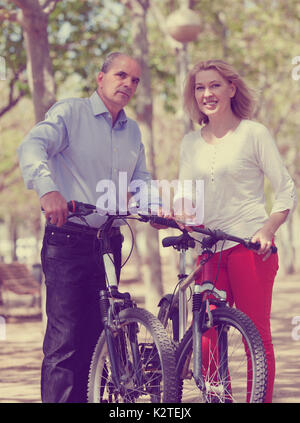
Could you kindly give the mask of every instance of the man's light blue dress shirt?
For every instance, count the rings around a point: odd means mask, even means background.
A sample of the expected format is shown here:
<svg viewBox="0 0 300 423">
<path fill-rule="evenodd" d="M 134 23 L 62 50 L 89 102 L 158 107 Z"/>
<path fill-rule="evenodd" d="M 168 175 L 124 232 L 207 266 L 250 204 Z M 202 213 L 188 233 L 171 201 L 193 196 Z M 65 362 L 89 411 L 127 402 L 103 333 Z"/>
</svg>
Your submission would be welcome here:
<svg viewBox="0 0 300 423">
<path fill-rule="evenodd" d="M 75 200 L 96 205 L 100 194 L 97 190 L 102 181 L 107 180 L 112 181 L 116 188 L 117 205 L 118 207 L 119 183 L 120 171 L 124 177 L 127 173 L 127 184 L 136 180 L 141 180 L 149 183 L 151 177 L 146 168 L 144 147 L 141 141 L 140 131 L 135 121 L 127 117 L 122 109 L 113 127 L 111 116 L 98 94 L 94 92 L 90 98 L 73 98 L 60 101 L 53 105 L 47 113 L 45 119 L 34 127 L 20 145 L 18 151 L 21 169 L 27 188 L 36 190 L 40 197 L 51 191 L 59 191 L 66 200 Z M 105 219 L 98 215 L 93 217 L 92 226 L 100 226 Z"/>
</svg>

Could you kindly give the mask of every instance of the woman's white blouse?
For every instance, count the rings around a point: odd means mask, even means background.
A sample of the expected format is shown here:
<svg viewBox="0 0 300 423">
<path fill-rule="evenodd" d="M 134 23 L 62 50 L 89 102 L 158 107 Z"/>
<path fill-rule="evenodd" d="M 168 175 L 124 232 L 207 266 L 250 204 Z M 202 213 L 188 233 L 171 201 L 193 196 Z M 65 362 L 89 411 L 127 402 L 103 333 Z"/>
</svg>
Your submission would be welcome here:
<svg viewBox="0 0 300 423">
<path fill-rule="evenodd" d="M 207 227 L 214 229 L 220 229 L 231 234 L 241 237 L 251 237 L 257 230 L 261 228 L 268 218 L 265 206 L 264 183 L 264 175 L 270 180 L 274 191 L 274 201 L 271 213 L 277 212 L 289 209 L 291 212 L 296 206 L 296 191 L 294 183 L 285 167 L 273 138 L 268 129 L 262 124 L 249 120 L 242 120 L 234 132 L 226 136 L 215 145 L 209 144 L 202 138 L 200 129 L 186 135 L 182 140 L 180 162 L 180 181 L 189 180 L 202 180 L 204 184 L 204 219 L 203 224 Z M 225 248 L 229 248 L 233 243 L 227 242 Z"/>
</svg>

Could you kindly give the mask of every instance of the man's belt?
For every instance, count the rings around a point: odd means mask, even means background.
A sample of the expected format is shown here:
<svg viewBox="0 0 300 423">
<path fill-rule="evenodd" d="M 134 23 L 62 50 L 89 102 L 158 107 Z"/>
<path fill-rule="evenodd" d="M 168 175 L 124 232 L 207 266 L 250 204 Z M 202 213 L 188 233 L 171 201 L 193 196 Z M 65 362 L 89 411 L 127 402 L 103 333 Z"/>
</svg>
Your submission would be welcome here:
<svg viewBox="0 0 300 423">
<path fill-rule="evenodd" d="M 47 233 L 52 232 L 57 232 L 69 234 L 73 233 L 74 234 L 80 234 L 84 236 L 90 236 L 95 238 L 95 237 L 99 239 L 102 238 L 102 229 L 100 228 L 96 228 L 78 224 L 72 222 L 68 222 L 63 225 L 64 226 L 59 227 L 55 225 L 48 223 L 46 225 L 46 231 Z M 115 235 L 120 235 L 120 228 L 118 227 L 112 227 L 109 232 L 109 236 L 112 237 L 117 236 Z"/>
</svg>

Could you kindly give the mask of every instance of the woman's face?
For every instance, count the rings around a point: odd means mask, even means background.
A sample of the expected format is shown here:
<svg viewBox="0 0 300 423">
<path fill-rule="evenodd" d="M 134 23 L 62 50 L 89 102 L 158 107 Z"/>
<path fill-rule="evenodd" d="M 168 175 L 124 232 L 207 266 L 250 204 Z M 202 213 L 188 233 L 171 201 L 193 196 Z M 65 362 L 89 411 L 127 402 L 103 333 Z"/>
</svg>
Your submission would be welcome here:
<svg viewBox="0 0 300 423">
<path fill-rule="evenodd" d="M 221 117 L 223 113 L 231 109 L 231 98 L 235 95 L 236 89 L 234 85 L 223 78 L 217 70 L 211 69 L 198 72 L 195 77 L 195 97 L 200 111 L 210 118 L 214 115 L 215 116 Z"/>
</svg>

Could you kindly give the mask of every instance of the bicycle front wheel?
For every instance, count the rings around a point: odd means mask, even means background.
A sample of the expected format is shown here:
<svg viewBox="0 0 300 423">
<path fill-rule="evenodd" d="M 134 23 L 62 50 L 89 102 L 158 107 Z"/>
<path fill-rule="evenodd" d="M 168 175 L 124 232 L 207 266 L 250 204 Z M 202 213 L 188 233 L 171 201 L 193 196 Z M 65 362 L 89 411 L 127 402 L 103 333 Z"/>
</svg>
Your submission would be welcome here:
<svg viewBox="0 0 300 423">
<path fill-rule="evenodd" d="M 111 403 L 118 402 L 178 402 L 179 397 L 178 380 L 176 374 L 175 349 L 164 328 L 157 318 L 147 311 L 139 308 L 121 310 L 119 314 L 120 323 L 119 328 L 113 333 L 115 348 L 118 355 L 118 369 L 122 386 L 116 387 L 113 380 L 111 364 L 104 331 L 100 337 L 94 351 L 90 368 L 88 387 L 88 402 L 94 403 L 107 402 Z"/>
<path fill-rule="evenodd" d="M 179 346 L 177 356 L 178 360 L 177 371 L 180 379 L 182 402 L 249 402 L 257 403 L 264 402 L 267 378 L 267 369 L 264 346 L 260 336 L 253 322 L 243 313 L 239 310 L 227 307 L 223 307 L 212 311 L 213 326 L 203 330 L 202 343 L 202 373 L 204 384 L 204 389 L 198 388 L 193 378 L 193 338 L 192 327 L 187 331 Z"/>
</svg>

